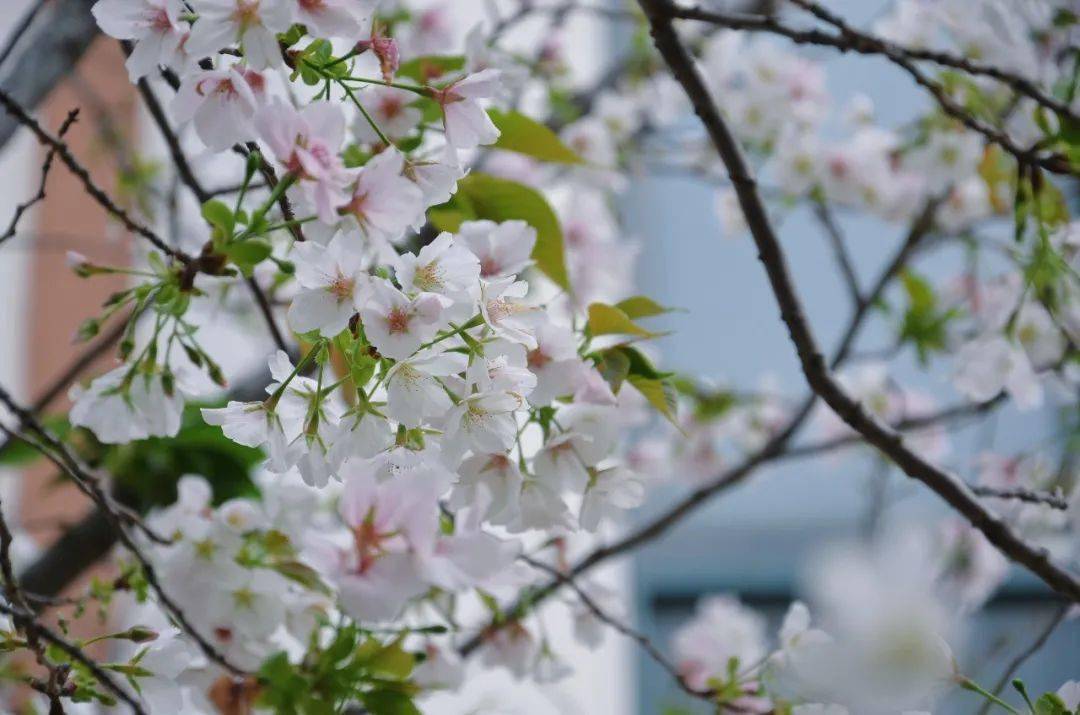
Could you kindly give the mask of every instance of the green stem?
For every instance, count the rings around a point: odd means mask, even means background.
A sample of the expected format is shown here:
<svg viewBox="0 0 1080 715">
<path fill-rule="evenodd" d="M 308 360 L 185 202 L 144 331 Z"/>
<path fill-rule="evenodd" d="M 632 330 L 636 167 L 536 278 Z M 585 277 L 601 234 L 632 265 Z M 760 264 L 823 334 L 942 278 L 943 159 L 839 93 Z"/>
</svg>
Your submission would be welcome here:
<svg viewBox="0 0 1080 715">
<path fill-rule="evenodd" d="M 347 85 L 339 80 L 338 83 L 342 88 L 346 94 L 353 102 L 384 145 L 388 147 L 396 147 L 396 145 L 391 141 L 374 120 L 374 119 Z"/>
<path fill-rule="evenodd" d="M 294 378 L 304 369 L 308 366 L 322 347 L 322 341 L 318 341 L 312 347 L 301 359 L 290 374 L 279 386 L 271 396 L 265 402 L 267 409 L 271 411 L 275 409 L 281 397 L 285 390 Z"/>
<path fill-rule="evenodd" d="M 1005 701 L 993 694 L 987 691 L 969 678 L 961 677 L 958 684 L 964 689 L 982 696 L 989 701 L 1001 707 L 1014 715 L 1021 715 L 1021 713 Z"/>
</svg>

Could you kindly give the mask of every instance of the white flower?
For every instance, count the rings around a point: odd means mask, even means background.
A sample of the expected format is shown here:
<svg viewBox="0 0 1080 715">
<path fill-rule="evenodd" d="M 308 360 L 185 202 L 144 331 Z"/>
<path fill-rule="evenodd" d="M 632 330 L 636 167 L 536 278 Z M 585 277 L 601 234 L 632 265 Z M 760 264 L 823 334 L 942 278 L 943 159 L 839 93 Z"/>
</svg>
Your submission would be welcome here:
<svg viewBox="0 0 1080 715">
<path fill-rule="evenodd" d="M 191 0 L 191 4 L 198 17 L 185 44 L 186 49 L 191 55 L 204 56 L 216 54 L 219 50 L 237 42 L 241 44 L 247 64 L 257 70 L 281 66 L 282 58 L 276 34 L 287 30 L 292 23 L 292 9 L 286 0 Z"/>
<path fill-rule="evenodd" d="M 831 637 L 800 648 L 801 653 L 790 664 L 816 702 L 835 702 L 860 713 L 891 713 L 930 706 L 938 694 L 954 680 L 954 664 L 948 641 L 952 635 L 956 617 L 939 599 L 932 569 L 925 568 L 934 549 L 921 533 L 910 531 L 893 534 L 873 547 L 836 547 L 819 556 L 808 571 L 810 596 L 822 616 L 823 630 Z"/>
<path fill-rule="evenodd" d="M 185 56 L 182 47 L 187 26 L 181 24 L 179 18 L 185 9 L 182 0 L 99 0 L 92 8 L 92 12 L 102 32 L 117 39 L 134 41 L 134 47 L 126 63 L 130 78 L 133 82 L 155 71 L 159 64 L 178 69 L 183 63 Z"/>
<path fill-rule="evenodd" d="M 438 497 L 442 486 L 419 474 L 407 474 L 392 480 L 377 482 L 371 474 L 358 473 L 348 476 L 339 506 L 341 517 L 352 533 L 352 547 L 345 550 L 335 549 L 330 564 L 330 576 L 338 585 L 340 602 L 344 611 L 354 618 L 371 621 L 389 620 L 397 616 L 406 600 L 423 592 L 426 586 L 412 553 L 427 554 L 433 550 L 438 526 Z"/>
<path fill-rule="evenodd" d="M 1029 359 L 1023 349 L 1000 335 L 991 334 L 976 339 L 964 345 L 956 354 L 957 369 L 953 381 L 958 390 L 973 400 L 988 401 L 1004 390 L 1011 396 L 1021 410 L 1034 409 L 1042 404 L 1043 390 Z"/>
<path fill-rule="evenodd" d="M 424 343 L 431 340 L 444 324 L 443 311 L 446 300 L 437 294 L 423 293 L 411 299 L 385 280 L 375 279 L 372 284 L 373 291 L 370 299 L 359 311 L 368 340 L 384 355 L 399 361 L 408 358 Z"/>
<path fill-rule="evenodd" d="M 557 397 L 573 393 L 582 367 L 573 333 L 568 328 L 545 320 L 536 330 L 535 334 L 537 346 L 527 353 L 527 366 L 537 379 L 536 386 L 528 396 L 530 403 L 536 406 L 544 406 L 549 404 Z"/>
<path fill-rule="evenodd" d="M 339 211 L 355 222 L 362 235 L 374 242 L 396 243 L 424 210 L 422 193 L 419 187 L 403 175 L 404 159 L 401 153 L 395 149 L 388 149 L 373 158 L 361 169 L 351 190 L 351 196 Z"/>
<path fill-rule="evenodd" d="M 363 303 L 367 293 L 368 278 L 363 257 L 359 252 L 346 248 L 343 237 L 337 237 L 326 247 L 313 242 L 295 243 L 292 249 L 297 281 L 303 289 L 294 297 L 288 312 L 289 323 L 299 334 L 315 330 L 325 337 L 334 337 L 348 326 L 349 321 Z"/>
<path fill-rule="evenodd" d="M 1066 707 L 1072 711 L 1080 707 L 1080 681 L 1070 680 L 1065 683 L 1058 689 L 1057 694 L 1064 702 Z"/>
<path fill-rule="evenodd" d="M 539 479 L 525 479 L 521 487 L 519 498 L 519 518 L 507 526 L 509 532 L 516 533 L 531 529 L 549 530 L 554 529 L 574 529 L 574 519 L 562 497 L 550 486 Z"/>
<path fill-rule="evenodd" d="M 444 438 L 445 448 L 457 447 L 460 451 L 471 447 L 474 451 L 486 453 L 499 453 L 507 450 L 513 445 L 517 429 L 514 413 L 521 405 L 521 400 L 505 392 L 473 393 L 462 399 L 447 415 L 447 424 Z"/>
<path fill-rule="evenodd" d="M 536 230 L 524 221 L 515 220 L 498 223 L 486 220 L 462 222 L 457 232 L 464 245 L 479 259 L 481 276 L 489 280 L 516 275 L 532 264 L 531 256 L 537 237 Z"/>
<path fill-rule="evenodd" d="M 404 167 L 404 175 L 414 183 L 422 192 L 422 206 L 429 207 L 447 202 L 456 190 L 458 181 L 465 175 L 465 171 L 451 155 L 452 151 L 447 149 L 445 157 L 440 161 L 427 160 L 423 161 L 410 160 Z M 414 228 L 419 229 L 425 216 L 421 215 L 414 224 Z"/>
<path fill-rule="evenodd" d="M 482 356 L 474 356 L 467 372 L 467 384 L 480 391 L 504 391 L 523 398 L 529 395 L 535 387 L 537 379 L 526 367 L 526 351 L 522 345 L 497 338 L 485 343 Z"/>
<path fill-rule="evenodd" d="M 387 412 L 389 416 L 409 428 L 419 427 L 427 418 L 443 416 L 452 406 L 452 401 L 439 379 L 462 372 L 466 368 L 467 357 L 459 353 L 422 351 L 413 356 L 401 360 L 392 367 L 387 376 Z"/>
<path fill-rule="evenodd" d="M 488 667 L 505 667 L 509 672 L 520 680 L 530 673 L 540 655 L 540 645 L 529 631 L 517 620 L 505 624 L 485 638 L 482 652 L 483 663 Z"/>
<path fill-rule="evenodd" d="M 407 137 L 422 121 L 422 113 L 419 108 L 410 105 L 417 97 L 409 91 L 391 87 L 377 86 L 366 90 L 358 97 L 374 122 L 387 138 L 395 140 Z M 382 141 L 366 117 L 360 115 L 353 121 L 353 132 L 358 140 L 369 144 Z"/>
<path fill-rule="evenodd" d="M 139 666 L 153 674 L 139 679 L 139 687 L 141 698 L 145 703 L 149 712 L 181 712 L 184 705 L 180 676 L 197 661 L 195 649 L 180 635 L 180 631 L 171 628 L 161 634 L 146 648 L 146 652 L 139 661 Z"/>
<path fill-rule="evenodd" d="M 425 659 L 415 667 L 411 675 L 411 680 L 422 688 L 456 690 L 460 688 L 464 682 L 465 674 L 464 663 L 452 647 L 441 648 L 429 642 L 424 648 Z"/>
<path fill-rule="evenodd" d="M 358 409 L 348 413 L 339 421 L 336 432 L 333 437 L 329 458 L 330 463 L 339 468 L 345 460 L 353 457 L 370 458 L 391 447 L 394 442 L 394 434 L 388 421 L 382 416 L 362 409 Z"/>
<path fill-rule="evenodd" d="M 140 373 L 132 374 L 132 366 L 123 365 L 93 380 L 87 389 L 73 388 L 70 395 L 74 402 L 69 415 L 70 423 L 90 429 L 101 442 L 117 444 L 154 436 L 173 437 L 179 431 L 184 402 L 179 392 L 174 387 L 172 395 L 166 394 L 161 374 L 148 375 Z"/>
<path fill-rule="evenodd" d="M 286 471 L 295 464 L 300 454 L 289 445 L 295 435 L 286 434 L 284 425 L 279 415 L 264 402 L 244 402 L 230 401 L 225 408 L 204 408 L 200 411 L 205 422 L 210 425 L 221 426 L 226 437 L 239 444 L 254 448 L 266 445 L 269 459 L 269 467 L 272 471 L 280 473 Z"/>
<path fill-rule="evenodd" d="M 525 281 L 516 281 L 511 276 L 484 283 L 481 288 L 480 307 L 484 321 L 498 336 L 523 345 L 530 350 L 536 348 L 536 339 L 532 327 L 542 318 L 543 313 L 539 307 L 525 303 L 522 299 L 527 295 L 529 287 Z"/>
<path fill-rule="evenodd" d="M 621 511 L 638 507 L 644 502 L 645 489 L 643 482 L 630 470 L 620 467 L 614 467 L 596 472 L 585 492 L 579 515 L 579 522 L 582 528 L 588 531 L 595 531 L 603 518 L 616 518 Z"/>
<path fill-rule="evenodd" d="M 396 278 L 406 292 L 419 292 L 438 293 L 456 302 L 475 303 L 475 298 L 470 301 L 470 296 L 478 295 L 480 267 L 477 257 L 469 250 L 463 246 L 449 233 L 442 233 L 420 250 L 419 254 L 405 253 L 399 257 L 396 268 Z"/>
<path fill-rule="evenodd" d="M 466 458 L 457 469 L 459 478 L 448 500 L 448 506 L 456 511 L 467 508 L 475 509 L 475 518 L 496 525 L 506 525 L 516 520 L 519 514 L 519 500 L 523 482 L 523 477 L 516 461 L 502 453 L 492 454 L 475 453 Z"/>
<path fill-rule="evenodd" d="M 500 86 L 500 71 L 492 69 L 487 69 L 467 76 L 436 92 L 435 98 L 443 110 L 445 131 L 447 142 L 457 150 L 468 150 L 480 145 L 492 144 L 498 139 L 500 132 L 478 100 L 490 98 L 496 95 Z"/>
<path fill-rule="evenodd" d="M 265 80 L 259 72 L 233 67 L 228 69 L 198 71 L 187 75 L 171 104 L 172 111 L 179 121 L 185 122 L 193 119 L 196 132 L 204 144 L 212 150 L 221 151 L 237 143 L 251 140 L 255 137 L 254 117 L 257 109 L 263 101 Z"/>
</svg>

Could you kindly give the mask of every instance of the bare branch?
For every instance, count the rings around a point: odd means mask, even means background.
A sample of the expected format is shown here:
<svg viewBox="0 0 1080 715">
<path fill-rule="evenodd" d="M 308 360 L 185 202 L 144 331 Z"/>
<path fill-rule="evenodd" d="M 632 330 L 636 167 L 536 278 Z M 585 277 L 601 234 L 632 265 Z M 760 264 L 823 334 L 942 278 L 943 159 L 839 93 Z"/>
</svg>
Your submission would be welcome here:
<svg viewBox="0 0 1080 715">
<path fill-rule="evenodd" d="M 94 182 L 87 169 L 73 156 L 66 143 L 50 134 L 16 101 L 6 92 L 0 89 L 0 104 L 22 124 L 31 130 L 42 145 L 55 152 L 69 169 L 82 183 L 86 192 L 108 212 L 122 223 L 128 230 L 141 236 L 165 254 L 186 264 L 192 263 L 193 258 L 171 247 L 151 229 L 137 221 Z"/>
<path fill-rule="evenodd" d="M 33 197 L 17 206 L 13 216 L 6 231 L 0 237 L 0 244 L 15 236 L 19 223 L 27 211 L 35 205 L 45 199 L 47 182 L 54 160 L 56 153 L 55 149 L 50 148 L 42 165 L 38 190 Z M 79 112 L 77 108 L 70 111 L 58 131 L 58 138 L 62 139 L 73 124 L 77 121 Z"/>
<path fill-rule="evenodd" d="M 883 42 L 854 41 L 851 37 L 834 35 L 818 30 L 799 30 L 780 23 L 774 16 L 751 15 L 710 11 L 697 7 L 678 7 L 671 4 L 671 11 L 665 11 L 665 17 L 702 21 L 736 30 L 761 31 L 783 36 L 798 44 L 830 47 L 843 52 L 855 52 L 861 54 L 881 55 L 903 70 L 919 85 L 929 92 L 943 111 L 969 129 L 980 134 L 1012 155 L 1023 165 L 1034 165 L 1056 174 L 1076 175 L 1065 156 L 1040 154 L 1038 146 L 1028 147 L 1021 146 L 1005 132 L 974 116 L 952 98 L 941 84 L 928 76 L 918 65 L 916 59 L 899 48 Z"/>
<path fill-rule="evenodd" d="M 714 690 L 699 690 L 690 686 L 674 664 L 651 642 L 649 638 L 629 625 L 615 618 L 602 609 L 588 593 L 570 576 L 557 569 L 527 555 L 521 555 L 521 559 L 537 569 L 543 571 L 556 580 L 570 587 L 585 606 L 601 621 L 625 636 L 635 641 L 649 657 L 668 673 L 683 691 L 694 697 L 711 701 L 715 695 Z"/>
<path fill-rule="evenodd" d="M 139 564 L 148 583 L 163 608 L 172 618 L 196 643 L 206 657 L 236 675 L 246 675 L 244 671 L 231 664 L 204 636 L 195 629 L 184 613 L 164 590 L 153 565 L 128 533 L 125 524 L 130 523 L 140 527 L 149 537 L 159 539 L 135 516 L 115 503 L 102 488 L 98 479 L 87 472 L 63 445 L 58 441 L 24 408 L 14 401 L 8 392 L 0 387 L 0 400 L 18 419 L 21 429 L 34 435 L 42 442 L 31 441 L 39 450 L 88 494 L 104 512 L 121 543 Z"/>
<path fill-rule="evenodd" d="M 1080 601 L 1080 582 L 1075 575 L 1053 563 L 1045 549 L 1031 545 L 1014 532 L 999 516 L 988 510 L 959 478 L 929 463 L 906 446 L 901 435 L 869 414 L 843 390 L 826 364 L 811 330 L 792 282 L 785 257 L 738 143 L 713 101 L 690 55 L 679 39 L 671 23 L 678 11 L 669 0 L 639 0 L 649 20 L 655 45 L 684 89 L 727 169 L 779 306 L 782 319 L 787 327 L 808 384 L 840 417 L 894 462 L 909 476 L 925 484 L 977 528 L 1003 553 L 1041 578 L 1050 587 L 1074 601 Z"/>
</svg>

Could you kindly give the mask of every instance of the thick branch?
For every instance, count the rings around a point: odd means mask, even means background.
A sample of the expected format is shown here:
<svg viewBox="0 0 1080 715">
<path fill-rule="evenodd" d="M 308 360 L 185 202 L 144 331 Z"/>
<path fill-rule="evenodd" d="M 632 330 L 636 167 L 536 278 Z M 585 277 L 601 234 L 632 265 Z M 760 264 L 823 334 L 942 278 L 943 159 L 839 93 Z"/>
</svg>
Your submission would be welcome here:
<svg viewBox="0 0 1080 715">
<path fill-rule="evenodd" d="M 739 144 L 715 105 L 690 55 L 679 39 L 672 25 L 676 10 L 669 0 L 638 0 L 648 18 L 655 45 L 684 89 L 727 169 L 779 306 L 782 319 L 787 327 L 808 384 L 840 417 L 910 476 L 930 488 L 978 529 L 1003 553 L 1041 578 L 1050 587 L 1074 601 L 1080 601 L 1080 582 L 1075 575 L 1053 563 L 1045 550 L 1031 545 L 1015 533 L 999 516 L 988 510 L 958 477 L 931 464 L 905 446 L 902 435 L 877 420 L 846 394 L 826 364 L 804 314 L 800 299 L 795 291 L 786 260 Z"/>
</svg>

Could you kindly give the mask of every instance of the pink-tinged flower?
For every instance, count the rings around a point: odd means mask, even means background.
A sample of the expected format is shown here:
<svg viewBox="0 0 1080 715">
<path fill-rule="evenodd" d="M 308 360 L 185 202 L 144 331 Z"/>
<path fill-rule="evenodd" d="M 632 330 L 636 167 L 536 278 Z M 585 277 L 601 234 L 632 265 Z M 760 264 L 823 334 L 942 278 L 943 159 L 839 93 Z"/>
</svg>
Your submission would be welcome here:
<svg viewBox="0 0 1080 715">
<path fill-rule="evenodd" d="M 500 135 L 500 131 L 494 124 L 479 100 L 494 97 L 500 88 L 500 71 L 488 69 L 465 77 L 436 92 L 434 98 L 443 110 L 445 131 L 447 142 L 458 151 L 472 149 L 479 145 L 486 145 L 494 143 Z"/>
<path fill-rule="evenodd" d="M 260 111 L 256 119 L 256 125 L 262 138 L 270 147 L 275 156 L 288 172 L 299 178 L 299 184 L 322 222 L 330 224 L 338 220 L 337 209 L 349 199 L 345 188 L 352 177 L 338 154 L 345 136 L 345 120 L 340 108 L 329 102 L 314 102 L 298 112 L 291 104 L 278 100 Z"/>
<path fill-rule="evenodd" d="M 583 366 L 578 355 L 573 333 L 566 327 L 550 322 L 545 322 L 536 329 L 537 346 L 527 353 L 527 368 L 537 377 L 537 385 L 528 397 L 531 404 L 538 406 L 548 405 L 557 397 L 574 393 L 578 376 Z"/>
<path fill-rule="evenodd" d="M 517 275 L 532 263 L 531 256 L 537 237 L 536 230 L 524 221 L 515 220 L 498 223 L 486 220 L 463 222 L 458 230 L 459 239 L 480 260 L 480 272 L 482 277 L 489 280 Z"/>
<path fill-rule="evenodd" d="M 410 92 L 392 87 L 377 86 L 366 90 L 360 96 L 360 100 L 374 122 L 389 139 L 394 140 L 406 137 L 418 126 L 422 119 L 421 110 L 411 104 L 415 96 Z M 370 144 L 381 142 L 380 138 L 366 117 L 359 115 L 353 123 L 353 131 L 358 140 Z"/>
<path fill-rule="evenodd" d="M 215 54 L 223 48 L 239 42 L 249 66 L 258 70 L 281 66 L 282 57 L 276 34 L 286 31 L 293 22 L 293 9 L 287 0 L 191 0 L 191 4 L 198 15 L 184 48 L 192 55 L 206 56 Z"/>
<path fill-rule="evenodd" d="M 265 80 L 261 74 L 253 70 L 240 70 L 233 68 L 222 70 L 197 71 L 186 77 L 171 105 L 172 110 L 177 119 L 182 122 L 193 120 L 196 132 L 205 145 L 212 150 L 221 151 L 236 143 L 252 140 L 255 135 L 254 119 L 255 113 L 265 98 Z"/>
<path fill-rule="evenodd" d="M 400 65 L 400 53 L 397 41 L 393 38 L 381 34 L 377 28 L 373 27 L 370 38 L 357 43 L 356 48 L 357 52 L 362 52 L 371 49 L 380 64 L 380 71 L 384 80 L 388 83 L 392 81 Z"/>
<path fill-rule="evenodd" d="M 296 278 L 302 289 L 294 298 L 288 312 L 290 326 L 301 333 L 317 330 L 325 337 L 334 337 L 346 328 L 349 321 L 363 303 L 369 280 L 363 256 L 358 252 L 346 249 L 343 238 L 337 237 L 326 247 L 312 242 L 298 243 L 293 246 L 292 253 L 296 269 Z"/>
<path fill-rule="evenodd" d="M 709 596 L 698 604 L 695 617 L 675 633 L 672 646 L 680 675 L 689 686 L 698 689 L 706 689 L 711 678 L 725 678 L 730 660 L 736 659 L 740 671 L 760 661 L 766 654 L 766 635 L 764 618 L 740 603 L 737 598 L 727 595 Z"/>
<path fill-rule="evenodd" d="M 289 0 L 294 6 L 295 21 L 306 26 L 312 35 L 322 38 L 336 38 L 352 39 L 358 36 L 365 21 L 373 11 L 375 3 L 368 0 Z"/>
<path fill-rule="evenodd" d="M 394 149 L 389 149 L 374 157 L 361 169 L 351 190 L 351 194 L 340 208 L 339 213 L 356 223 L 362 235 L 371 241 L 395 243 L 401 239 L 407 229 L 423 214 L 422 193 L 416 185 L 403 175 L 404 159 L 401 153 Z"/>
<path fill-rule="evenodd" d="M 181 23 L 179 18 L 184 9 L 182 0 L 99 0 L 92 8 L 93 16 L 104 33 L 117 39 L 134 41 L 134 48 L 126 63 L 131 81 L 135 81 L 155 71 L 158 65 L 179 68 L 184 62 L 183 44 L 187 26 Z"/>
<path fill-rule="evenodd" d="M 427 474 L 404 474 L 395 479 L 379 483 L 371 474 L 357 473 L 347 478 L 339 506 L 340 516 L 352 534 L 352 548 L 339 551 L 335 571 L 331 575 L 338 584 L 341 607 L 351 616 L 364 620 L 387 620 L 395 617 L 408 599 L 423 592 L 427 587 L 413 555 L 430 555 L 434 548 L 439 520 L 438 496 L 445 485 L 426 478 Z"/>
<path fill-rule="evenodd" d="M 432 339 L 443 324 L 443 311 L 447 304 L 445 298 L 432 293 L 422 293 L 411 299 L 386 280 L 374 280 L 371 300 L 359 311 L 367 337 L 380 353 L 396 360 L 403 360 L 411 356 L 424 343 Z"/>
</svg>

